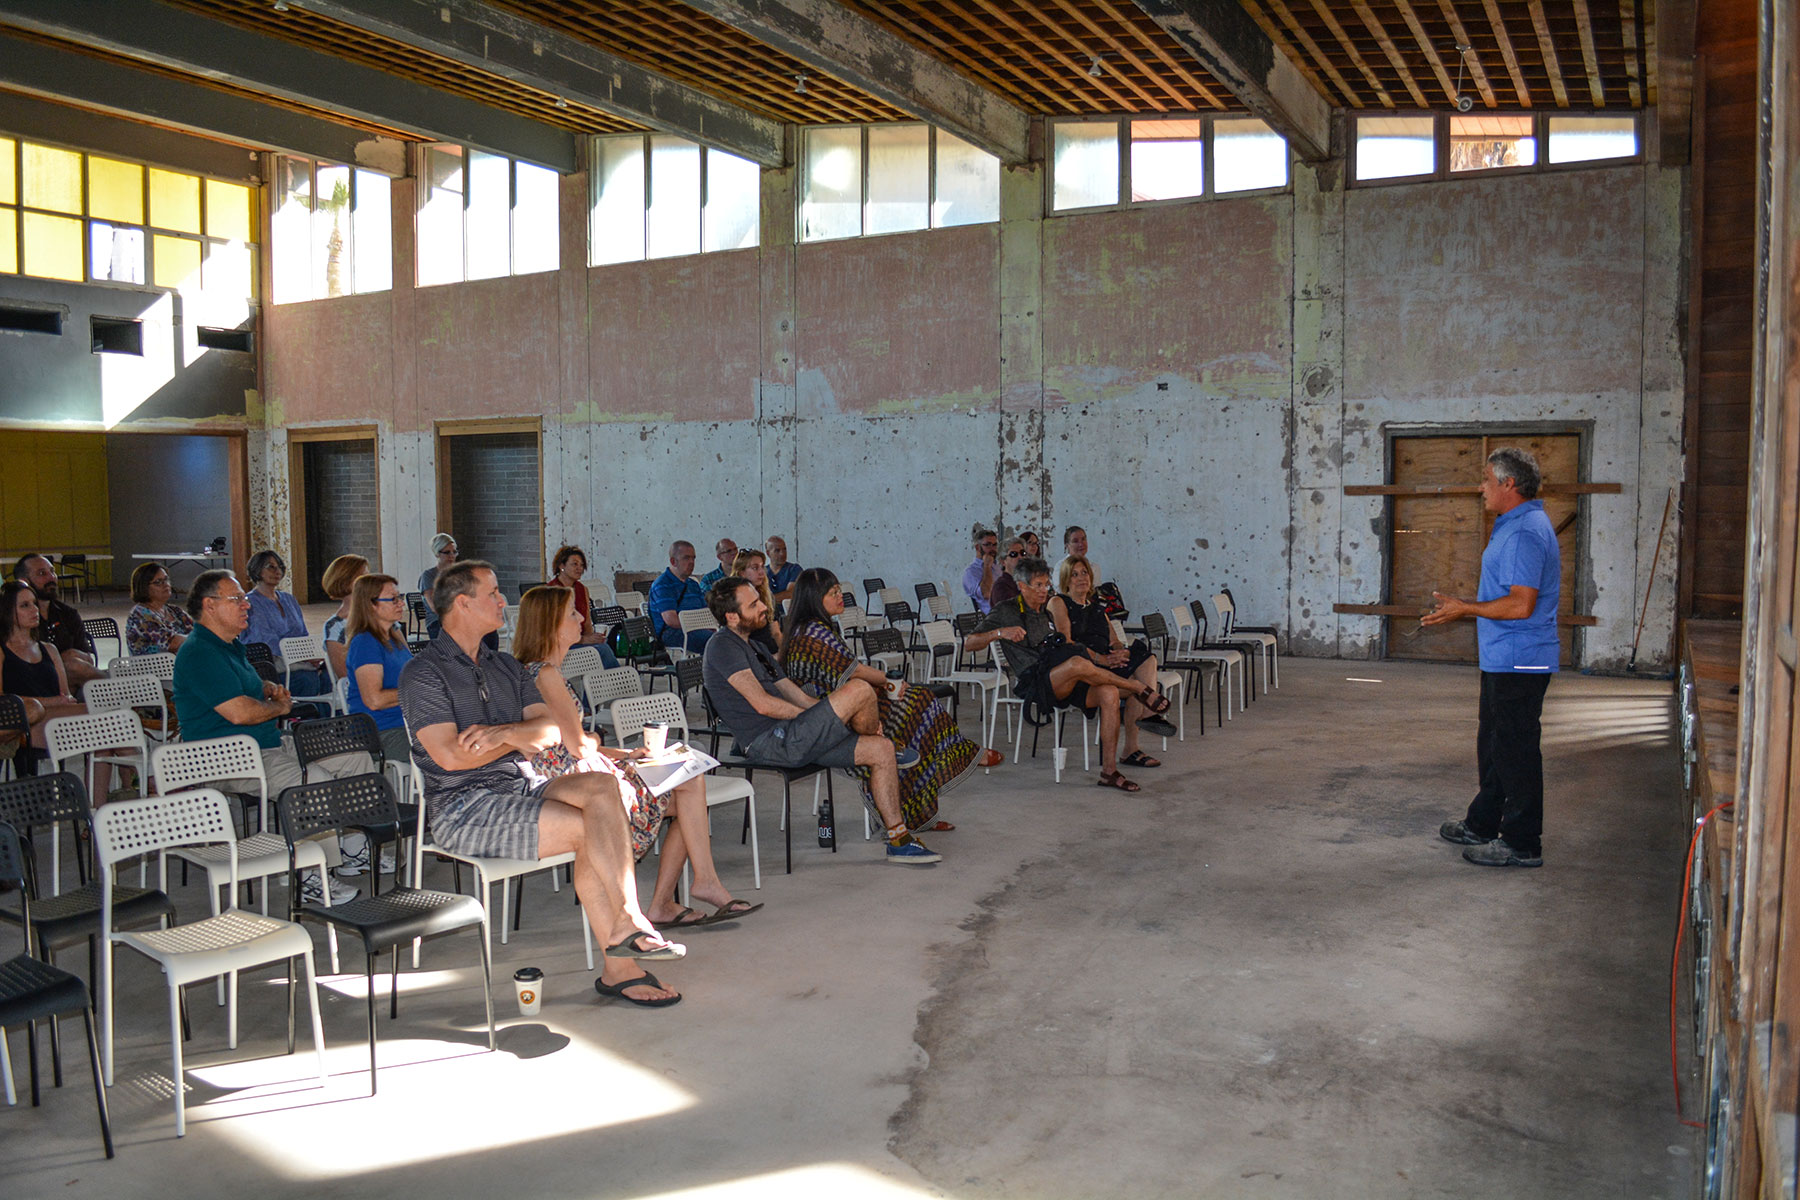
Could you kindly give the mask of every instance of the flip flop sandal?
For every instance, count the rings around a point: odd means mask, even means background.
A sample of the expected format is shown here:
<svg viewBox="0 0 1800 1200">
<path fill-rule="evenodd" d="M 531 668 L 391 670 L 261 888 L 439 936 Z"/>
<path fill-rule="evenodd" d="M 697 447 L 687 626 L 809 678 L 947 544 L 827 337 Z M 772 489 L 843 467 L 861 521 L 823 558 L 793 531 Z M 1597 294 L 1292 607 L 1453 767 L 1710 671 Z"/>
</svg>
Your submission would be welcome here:
<svg viewBox="0 0 1800 1200">
<path fill-rule="evenodd" d="M 682 907 L 673 919 L 654 922 L 661 929 L 669 929 L 690 928 L 708 923 L 708 917 L 692 908 Z"/>
<path fill-rule="evenodd" d="M 1115 772 L 1109 774 L 1102 772 L 1097 781 L 1097 786 L 1134 793 L 1142 790 L 1139 784 L 1124 777 L 1121 773 Z"/>
<path fill-rule="evenodd" d="M 1121 765 L 1128 765 L 1144 768 L 1158 768 L 1163 765 L 1161 761 L 1138 750 L 1130 753 L 1119 760 Z"/>
<path fill-rule="evenodd" d="M 604 953 L 612 957 L 657 961 L 671 961 L 684 958 L 686 950 L 685 946 L 665 941 L 660 945 L 652 945 L 648 950 L 643 947 L 642 942 L 660 940 L 650 933 L 639 931 L 619 943 L 607 947 Z"/>
<path fill-rule="evenodd" d="M 988 770 L 1005 762 L 1005 754 L 1001 751 L 989 748 L 983 750 L 974 764 Z"/>
<path fill-rule="evenodd" d="M 647 999 L 641 999 L 625 994 L 627 989 L 638 987 L 662 988 L 660 981 L 652 973 L 646 972 L 641 976 L 623 981 L 616 985 L 608 985 L 598 976 L 595 981 L 595 989 L 602 996 L 619 999 L 638 1006 L 656 1008 L 672 1006 L 682 999 L 679 993 L 672 996 Z"/>
<path fill-rule="evenodd" d="M 954 824 L 943 820 L 939 820 L 918 832 L 946 832 L 953 831 L 957 828 Z"/>
<path fill-rule="evenodd" d="M 1148 691 L 1137 697 L 1150 714 L 1161 714 L 1167 712 L 1171 706 L 1168 697 L 1159 691 Z"/>
<path fill-rule="evenodd" d="M 765 906 L 761 903 L 752 904 L 742 899 L 734 899 L 691 924 L 698 926 L 709 925 L 739 919 L 760 910 Z"/>
</svg>

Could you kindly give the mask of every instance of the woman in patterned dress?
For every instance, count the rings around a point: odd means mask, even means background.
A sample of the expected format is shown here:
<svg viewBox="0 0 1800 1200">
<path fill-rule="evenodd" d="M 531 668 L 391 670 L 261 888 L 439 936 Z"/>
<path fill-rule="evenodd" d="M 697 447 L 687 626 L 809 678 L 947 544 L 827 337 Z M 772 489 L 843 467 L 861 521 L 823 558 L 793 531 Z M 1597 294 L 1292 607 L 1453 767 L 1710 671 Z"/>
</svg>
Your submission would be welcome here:
<svg viewBox="0 0 1800 1200">
<path fill-rule="evenodd" d="M 919 765 L 900 774 L 902 818 L 911 832 L 953 830 L 951 823 L 937 819 L 939 794 L 958 783 L 974 766 L 993 767 L 1004 761 L 1004 755 L 963 738 L 954 720 L 926 688 L 903 686 L 897 698 L 889 690 L 889 680 L 876 668 L 861 663 L 837 633 L 833 622 L 844 610 L 842 587 L 830 570 L 815 568 L 803 571 L 796 581 L 793 600 L 786 620 L 780 662 L 784 672 L 798 684 L 828 692 L 851 677 L 864 679 L 878 690 L 883 734 L 900 746 L 908 746 L 920 753 Z M 865 803 L 872 805 L 866 768 L 856 768 L 852 773 L 863 781 Z"/>
<path fill-rule="evenodd" d="M 130 583 L 131 596 L 135 603 L 127 616 L 125 628 L 125 647 L 127 655 L 135 655 L 176 651 L 195 626 L 192 618 L 182 607 L 170 604 L 172 592 L 168 571 L 158 562 L 145 562 L 133 571 Z"/>
<path fill-rule="evenodd" d="M 630 764 L 645 755 L 644 750 L 627 751 L 605 748 L 583 727 L 577 692 L 559 670 L 565 656 L 581 637 L 582 623 L 571 588 L 547 585 L 529 589 L 522 598 L 512 652 L 537 684 L 541 697 L 561 731 L 562 741 L 533 756 L 532 767 L 544 776 L 555 777 L 579 771 L 605 772 L 620 779 L 635 858 L 641 860 L 653 845 L 658 831 L 668 821 L 651 901 L 644 909 L 645 916 L 660 929 L 705 925 L 746 916 L 763 906 L 734 898 L 718 876 L 711 853 L 704 778 L 693 779 L 659 796 L 654 796 Z M 715 910 L 706 914 L 684 906 L 675 899 L 684 861 L 694 867 L 690 894 Z"/>
</svg>

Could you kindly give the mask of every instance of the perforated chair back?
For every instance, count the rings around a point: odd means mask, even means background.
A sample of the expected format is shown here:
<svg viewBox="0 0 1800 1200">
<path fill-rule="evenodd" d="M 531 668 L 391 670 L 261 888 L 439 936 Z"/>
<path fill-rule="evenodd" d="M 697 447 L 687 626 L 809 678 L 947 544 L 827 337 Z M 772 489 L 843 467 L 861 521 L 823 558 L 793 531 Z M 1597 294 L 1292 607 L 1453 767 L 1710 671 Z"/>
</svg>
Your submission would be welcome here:
<svg viewBox="0 0 1800 1200">
<path fill-rule="evenodd" d="M 627 618 L 623 624 L 622 638 L 628 642 L 656 642 L 656 638 L 651 619 L 645 616 L 633 616 Z"/>
<path fill-rule="evenodd" d="M 237 834 L 225 797 L 216 789 L 204 788 L 105 804 L 93 814 L 95 853 L 103 871 L 126 859 L 181 846 L 225 845 L 230 851 L 232 889 L 225 895 L 235 908 Z"/>
<path fill-rule="evenodd" d="M 645 725 L 654 722 L 664 722 L 679 727 L 681 739 L 689 736 L 686 712 L 679 699 L 670 692 L 660 692 L 641 696 L 629 697 L 614 701 L 611 706 L 612 723 L 620 745 L 640 736 Z"/>
<path fill-rule="evenodd" d="M 605 669 L 598 647 L 590 645 L 574 646 L 565 655 L 560 672 L 570 681 L 582 680 L 589 674 Z"/>
<path fill-rule="evenodd" d="M 252 643 L 240 643 L 244 648 L 247 660 L 254 667 L 266 667 L 273 668 L 275 660 L 275 655 L 265 643 L 256 642 Z"/>
<path fill-rule="evenodd" d="M 602 627 L 610 628 L 622 624 L 629 615 L 624 607 L 616 604 L 610 605 L 594 604 L 590 609 L 590 620 L 597 630 Z"/>
<path fill-rule="evenodd" d="M 642 678 L 634 668 L 622 666 L 618 668 L 604 670 L 585 676 L 584 691 L 591 710 L 597 714 L 607 708 L 615 700 L 643 694 Z"/>
<path fill-rule="evenodd" d="M 939 595 L 935 593 L 924 598 L 924 607 L 933 619 L 949 621 L 953 616 L 954 611 L 951 599 L 947 596 Z"/>
<path fill-rule="evenodd" d="M 954 650 L 958 643 L 956 632 L 950 620 L 935 620 L 925 624 L 922 629 L 926 644 L 935 657 L 938 651 L 946 647 Z"/>
<path fill-rule="evenodd" d="M 151 756 L 152 772 L 164 793 L 227 781 L 255 780 L 261 808 L 262 828 L 267 829 L 267 785 L 259 745 L 250 735 L 240 734 L 217 738 L 178 742 L 157 747 Z"/>
<path fill-rule="evenodd" d="M 107 617 L 84 618 L 82 622 L 84 630 L 90 639 L 94 641 L 96 653 L 96 665 L 104 668 L 106 664 L 124 654 L 124 646 L 118 622 L 115 618 Z M 101 655 L 99 643 L 103 641 L 112 641 L 114 650 L 110 656 Z"/>
<path fill-rule="evenodd" d="M 83 699 L 90 712 L 101 712 L 139 707 L 157 707 L 166 709 L 167 697 L 158 679 L 148 675 L 128 675 L 119 678 L 100 677 L 88 681 L 83 687 Z"/>
<path fill-rule="evenodd" d="M 916 622 L 916 615 L 911 607 L 903 601 L 892 601 L 884 604 L 883 611 L 888 623 L 892 625 L 901 622 Z"/>
<path fill-rule="evenodd" d="M 87 821 L 91 814 L 86 788 L 79 777 L 69 772 L 49 774 L 0 782 L 0 819 L 23 834 L 64 821 Z"/>
<path fill-rule="evenodd" d="M 377 772 L 326 780 L 285 788 L 277 801 L 284 836 L 291 845 L 320 833 L 360 827 L 399 824 L 399 814 L 392 788 L 385 777 Z"/>
<path fill-rule="evenodd" d="M 700 631 L 716 631 L 719 627 L 717 620 L 708 608 L 680 610 L 677 615 L 679 624 L 684 636 L 690 633 Z"/>
<path fill-rule="evenodd" d="M 647 599 L 644 594 L 636 591 L 623 591 L 617 593 L 615 597 L 615 604 L 631 613 L 643 614 L 647 604 Z"/>
<path fill-rule="evenodd" d="M 0 730 L 23 733 L 29 730 L 29 720 L 22 697 L 13 694 L 0 693 Z"/>
<path fill-rule="evenodd" d="M 869 598 L 870 606 L 874 605 L 874 599 L 886 586 L 882 578 L 865 578 L 862 583 L 865 596 Z"/>
<path fill-rule="evenodd" d="M 937 584 L 929 582 L 914 584 L 915 598 L 922 603 L 929 598 L 937 596 L 938 592 Z"/>
<path fill-rule="evenodd" d="M 979 612 L 972 611 L 958 613 L 952 618 L 954 626 L 959 637 L 965 637 L 974 631 L 981 622 L 984 615 Z"/>
<path fill-rule="evenodd" d="M 46 750 L 53 770 L 60 770 L 63 762 L 70 758 L 102 751 L 134 751 L 141 756 L 147 754 L 147 739 L 140 719 L 130 708 L 54 718 L 44 723 Z"/>
<path fill-rule="evenodd" d="M 175 655 L 165 652 L 141 655 L 128 655 L 115 659 L 109 670 L 110 675 L 117 678 L 134 675 L 148 675 L 165 682 L 173 682 Z"/>
<path fill-rule="evenodd" d="M 1148 612 L 1143 615 L 1142 622 L 1146 641 L 1153 645 L 1166 640 L 1169 632 L 1167 623 L 1162 615 L 1156 612 Z"/>
<path fill-rule="evenodd" d="M 884 629 L 870 629 L 865 634 L 864 640 L 865 656 L 871 660 L 884 655 L 905 653 L 905 639 L 900 631 L 890 628 Z"/>
<path fill-rule="evenodd" d="M 701 658 L 691 657 L 675 663 L 676 693 L 684 698 L 689 692 L 704 685 L 704 663 Z"/>
<path fill-rule="evenodd" d="M 310 765 L 328 758 L 361 751 L 370 754 L 378 769 L 386 762 L 382 751 L 379 732 L 372 717 L 361 712 L 297 722 L 291 730 L 295 752 L 305 780 Z"/>
</svg>

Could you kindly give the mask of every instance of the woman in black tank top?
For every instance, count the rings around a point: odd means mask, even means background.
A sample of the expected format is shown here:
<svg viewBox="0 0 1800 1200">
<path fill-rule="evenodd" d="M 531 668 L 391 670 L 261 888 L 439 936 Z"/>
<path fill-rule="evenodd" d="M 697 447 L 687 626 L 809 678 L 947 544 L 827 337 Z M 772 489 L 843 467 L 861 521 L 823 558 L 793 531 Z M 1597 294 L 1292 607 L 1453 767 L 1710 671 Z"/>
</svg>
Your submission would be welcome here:
<svg viewBox="0 0 1800 1200">
<path fill-rule="evenodd" d="M 18 581 L 10 581 L 0 588 L 0 691 L 24 697 L 34 697 L 40 702 L 45 719 L 82 713 L 86 708 L 69 695 L 66 676 L 55 646 L 37 641 L 40 615 L 36 594 L 28 585 Z M 41 724 L 33 724 L 32 745 L 44 746 Z"/>
</svg>

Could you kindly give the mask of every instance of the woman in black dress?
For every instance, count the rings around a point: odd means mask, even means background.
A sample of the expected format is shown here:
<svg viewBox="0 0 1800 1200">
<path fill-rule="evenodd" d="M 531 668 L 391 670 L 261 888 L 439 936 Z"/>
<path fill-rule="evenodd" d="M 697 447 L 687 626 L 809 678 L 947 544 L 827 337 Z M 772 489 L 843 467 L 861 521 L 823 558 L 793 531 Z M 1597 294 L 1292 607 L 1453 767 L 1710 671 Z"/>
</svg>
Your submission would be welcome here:
<svg viewBox="0 0 1800 1200">
<path fill-rule="evenodd" d="M 1096 594 L 1093 568 L 1084 555 L 1072 554 L 1061 562 L 1058 571 L 1058 595 L 1052 597 L 1047 606 L 1056 630 L 1069 642 L 1086 646 L 1097 664 L 1123 676 L 1130 677 L 1152 691 L 1157 690 L 1158 661 L 1142 638 L 1128 645 L 1118 637 Z M 1162 737 L 1175 736 L 1178 730 L 1162 716 L 1153 714 L 1122 730 L 1120 764 L 1152 769 L 1161 765 L 1160 761 L 1144 753 L 1137 744 L 1139 728 Z"/>
<path fill-rule="evenodd" d="M 36 593 L 29 585 L 19 581 L 10 581 L 0 588 L 0 644 L 3 648 L 3 662 L 0 666 L 0 691 L 34 699 L 41 705 L 44 719 L 85 713 L 85 707 L 70 694 L 66 673 L 54 645 L 38 640 L 40 613 Z M 42 722 L 36 722 L 31 731 L 31 743 L 41 749 L 44 745 Z"/>
</svg>

